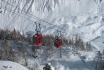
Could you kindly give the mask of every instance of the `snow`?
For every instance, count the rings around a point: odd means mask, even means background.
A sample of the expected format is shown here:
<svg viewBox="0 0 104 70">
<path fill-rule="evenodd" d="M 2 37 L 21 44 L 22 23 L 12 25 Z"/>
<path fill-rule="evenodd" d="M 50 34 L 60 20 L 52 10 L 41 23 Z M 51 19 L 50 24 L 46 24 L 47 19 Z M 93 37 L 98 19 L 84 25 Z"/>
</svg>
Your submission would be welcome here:
<svg viewBox="0 0 104 70">
<path fill-rule="evenodd" d="M 55 55 L 57 56 L 55 58 L 55 56 L 51 58 L 46 59 L 48 58 L 42 56 L 44 56 L 42 53 L 41 56 L 40 54 L 41 58 L 39 57 L 35 59 L 37 63 L 41 63 L 40 64 L 39 66 L 40 70 L 42 70 L 46 63 L 48 63 L 50 66 L 51 64 L 52 70 L 94 70 L 93 66 L 93 62 L 95 61 L 93 61 L 95 56 L 95 52 L 84 52 L 86 51 L 78 52 L 81 54 L 79 55 L 74 52 L 73 54 L 72 51 L 70 48 L 67 48 L 68 51 L 65 51 L 61 59 L 58 54 L 59 54 L 59 50 L 55 49 L 53 50 L 57 51 Z"/>
<path fill-rule="evenodd" d="M 100 22 L 103 22 L 103 17 L 104 11 L 103 9 L 104 1 L 98 2 L 97 2 L 94 0 L 64 0 L 47 0 L 41 1 L 43 0 L 33 0 L 29 1 L 27 0 L 17 0 L 16 2 L 10 1 L 7 2 L 8 1 L 4 0 L 0 2 L 5 5 L 2 6 L 3 9 L 2 10 L 6 13 L 0 14 L 0 16 L 3 18 L 0 21 L 2 21 L 1 25 L 3 29 L 7 28 L 11 30 L 14 28 L 22 32 L 26 32 L 33 31 L 33 33 L 35 29 L 35 25 L 33 24 L 36 20 L 39 23 L 41 23 L 42 31 L 43 34 L 47 34 L 51 32 L 51 34 L 55 34 L 55 31 L 58 30 L 62 31 L 63 35 L 66 37 L 70 36 L 68 35 L 73 35 L 77 33 L 81 34 L 85 41 L 89 41 L 96 38 L 96 37 L 101 36 L 101 32 L 104 30 L 103 25 L 104 24 Z M 7 3 L 8 6 L 6 11 L 5 7 L 6 3 Z M 7 11 L 10 10 L 11 8 L 11 14 Z M 12 7 L 10 6 L 13 5 Z M 44 20 L 39 20 L 42 19 Z M 8 14 L 8 18 L 7 16 Z M 82 33 L 83 31 L 83 35 Z M 50 23 L 47 23 L 48 22 Z M 91 30 L 88 30 L 89 29 Z M 67 33 L 68 32 L 70 33 Z"/>
<path fill-rule="evenodd" d="M 22 33 L 24 32 L 25 34 L 28 33 L 34 34 L 35 32 L 35 27 L 34 22 L 37 22 L 41 24 L 42 32 L 43 35 L 48 34 L 56 35 L 56 30 L 60 30 L 61 31 L 63 36 L 67 38 L 70 36 L 72 37 L 76 34 L 78 33 L 82 39 L 86 42 L 91 42 L 91 43 L 93 47 L 93 51 L 91 52 L 80 52 L 81 55 L 79 56 L 74 53 L 73 52 L 70 48 L 69 51 L 71 52 L 67 52 L 64 54 L 68 56 L 67 57 L 65 56 L 64 55 L 62 59 L 52 58 L 49 60 L 45 58 L 39 59 L 41 58 L 36 59 L 36 61 L 32 60 L 29 60 L 30 64 L 31 64 L 30 67 L 31 67 L 35 66 L 34 62 L 36 62 L 41 70 L 44 66 L 46 64 L 42 64 L 45 62 L 46 63 L 50 63 L 53 69 L 51 70 L 94 70 L 92 69 L 93 65 L 93 59 L 97 51 L 103 51 L 104 47 L 104 7 L 104 0 L 102 0 L 100 3 L 100 0 L 0 0 L 0 5 L 2 2 L 2 9 L 0 9 L 1 10 L 4 12 L 0 13 L 0 28 L 5 29 L 13 30 L 14 28 Z M 6 69 L 1 64 L 5 63 L 10 64 L 10 62 L 8 61 L 0 61 L 1 68 Z M 18 69 L 19 65 L 16 69 L 12 69 L 15 70 L 20 70 Z M 16 65 L 12 66 L 15 67 L 15 66 Z M 8 68 L 7 68 L 8 70 L 10 69 Z M 4 65 L 7 66 L 9 65 Z M 14 62 L 13 64 L 15 64 Z M 87 63 L 84 63 L 85 62 Z"/>
<path fill-rule="evenodd" d="M 0 59 L 0 70 L 29 70 L 27 68 L 17 63 L 9 61 L 1 61 Z"/>
</svg>

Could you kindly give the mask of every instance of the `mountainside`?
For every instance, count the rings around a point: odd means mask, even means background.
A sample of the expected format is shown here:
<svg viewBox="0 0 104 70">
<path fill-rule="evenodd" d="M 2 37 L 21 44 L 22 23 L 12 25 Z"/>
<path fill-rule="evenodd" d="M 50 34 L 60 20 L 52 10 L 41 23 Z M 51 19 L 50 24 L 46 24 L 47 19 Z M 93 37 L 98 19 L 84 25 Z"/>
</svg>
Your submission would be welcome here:
<svg viewBox="0 0 104 70">
<path fill-rule="evenodd" d="M 34 31 L 35 33 L 35 27 L 34 22 L 37 22 L 41 24 L 42 29 L 42 33 L 45 34 L 55 34 L 55 31 L 58 30 L 62 31 L 62 34 L 66 37 L 70 36 L 68 35 L 73 35 L 77 33 L 81 35 L 84 39 L 85 41 L 89 41 L 96 38 L 96 37 L 101 36 L 101 34 L 104 30 L 104 7 L 104 0 L 69 0 L 34 0 L 4 0 L 0 1 L 2 11 L 4 12 L 0 13 L 0 21 L 3 21 L 0 24 L 1 25 L 0 28 L 6 29 L 14 29 L 14 28 L 22 32 L 27 32 Z"/>
<path fill-rule="evenodd" d="M 41 25 L 42 34 L 50 34 L 54 35 L 56 34 L 56 30 L 60 30 L 61 31 L 63 36 L 67 38 L 67 37 L 72 36 L 72 37 L 76 35 L 74 34 L 79 34 L 85 42 L 89 41 L 93 41 L 93 46 L 97 45 L 97 47 L 101 46 L 95 43 L 94 44 L 93 40 L 100 38 L 98 37 L 103 37 L 104 29 L 104 0 L 43 0 L 45 1 L 41 0 L 1 0 L 0 3 L 0 5 L 2 13 L 0 13 L 0 18 L 1 23 L 0 24 L 0 28 L 4 29 L 8 29 L 13 30 L 14 28 L 22 33 L 24 32 L 25 34 L 28 33 L 34 34 L 35 32 L 35 26 L 34 22 L 40 23 Z M 99 42 L 103 45 L 102 41 L 103 42 L 104 42 L 103 40 Z M 101 50 L 103 50 L 102 48 Z"/>
<path fill-rule="evenodd" d="M 56 35 L 57 30 L 61 31 L 62 35 L 68 39 L 68 41 L 65 40 L 66 44 L 69 40 L 70 37 L 71 41 L 71 45 L 69 46 L 65 45 L 60 49 L 55 48 L 57 47 L 53 47 L 53 36 L 50 38 L 47 36 L 45 36 L 49 38 L 45 40 L 45 43 L 49 45 L 47 47 L 46 45 L 41 47 L 42 49 L 35 50 L 35 52 L 32 50 L 34 50 L 33 46 L 26 41 L 22 40 L 22 38 L 17 39 L 17 41 L 7 40 L 10 44 L 15 54 L 18 54 L 17 56 L 19 63 L 24 65 L 25 63 L 26 62 L 27 62 L 27 66 L 26 67 L 32 70 L 35 69 L 42 70 L 46 63 L 50 63 L 50 65 L 52 68 L 52 70 L 95 70 L 96 66 L 93 65 L 96 64 L 96 59 L 95 59 L 99 54 L 103 54 L 104 56 L 104 50 L 103 52 L 104 46 L 104 0 L 0 0 L 0 29 L 3 29 L 4 29 L 4 33 L 2 36 L 5 34 L 5 30 L 7 29 L 11 30 L 15 29 L 20 31 L 21 34 L 25 33 L 25 34 L 29 33 L 34 34 L 35 32 L 36 25 L 34 23 L 36 22 L 41 24 L 41 30 L 43 35 L 48 35 L 46 34 L 55 35 Z M 90 45 L 88 44 L 87 46 L 90 46 L 90 51 L 88 51 L 89 48 L 86 50 L 87 49 L 80 48 L 84 50 L 78 50 L 80 46 L 78 47 L 76 46 L 74 41 L 72 40 L 76 38 L 74 38 L 77 34 L 83 39 L 84 43 L 82 42 L 81 44 L 85 45 L 85 47 L 83 48 L 87 48 L 86 46 L 86 43 L 91 43 Z M 11 64 L 11 62 L 0 61 L 0 68 L 6 70 L 10 70 L 7 64 Z M 4 42 L 6 41 L 2 39 L 4 38 L 1 38 L 0 43 L 0 50 L 4 52 L 4 53 L 6 52 L 1 49 L 3 48 L 2 46 L 3 40 Z M 21 47 L 27 49 L 27 51 L 23 53 Z M 7 43 L 4 43 L 4 50 L 5 48 L 5 44 Z M 103 64 L 104 63 L 104 59 L 102 59 Z M 19 36 L 14 35 L 14 36 L 18 37 Z M 19 53 L 21 53 L 21 57 L 19 54 Z M 12 64 L 15 66 L 18 66 L 14 64 Z M 32 43 L 30 40 L 29 38 L 30 43 Z M 1 30 L 1 34 L 2 34 L 2 30 Z M 80 45 L 80 42 L 78 42 L 79 43 Z M 25 55 L 26 57 L 23 56 Z M 61 57 L 62 54 L 62 59 Z M 6 65 L 4 64 L 7 63 Z M 22 69 L 25 70 L 27 69 Z"/>
</svg>

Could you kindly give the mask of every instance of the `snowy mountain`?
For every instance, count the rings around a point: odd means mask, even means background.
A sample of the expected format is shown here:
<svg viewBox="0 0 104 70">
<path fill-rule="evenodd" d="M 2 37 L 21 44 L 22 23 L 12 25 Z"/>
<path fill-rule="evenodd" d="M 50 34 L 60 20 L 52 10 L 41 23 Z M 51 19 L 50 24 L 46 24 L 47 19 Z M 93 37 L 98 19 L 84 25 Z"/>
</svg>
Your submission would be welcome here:
<svg viewBox="0 0 104 70">
<path fill-rule="evenodd" d="M 85 41 L 89 41 L 96 38 L 96 37 L 101 36 L 101 34 L 104 30 L 104 25 L 103 27 L 104 19 L 104 0 L 70 0 L 36 0 L 1 0 L 0 3 L 1 3 L 1 8 L 3 12 L 1 13 L 0 14 L 1 20 L 0 18 L 1 23 L 0 24 L 2 29 L 6 29 L 6 28 L 10 29 L 14 29 L 14 28 L 22 32 L 24 31 L 25 33 L 31 31 L 35 31 L 35 27 L 34 22 L 36 22 L 41 23 L 42 29 L 42 33 L 45 34 L 55 34 L 56 30 L 58 30 L 62 31 L 63 35 L 66 37 L 70 36 L 68 35 L 73 35 L 77 33 L 81 35 L 81 37 L 83 37 Z"/>
<path fill-rule="evenodd" d="M 1 0 L 0 2 L 2 13 L 0 13 L 0 18 L 1 23 L 0 24 L 0 28 L 5 29 L 9 29 L 11 30 L 15 28 L 16 29 L 20 31 L 21 33 L 24 32 L 24 33 L 31 32 L 32 34 L 35 33 L 35 27 L 34 22 L 37 22 L 41 24 L 42 29 L 42 33 L 45 34 L 50 34 L 54 35 L 56 34 L 56 30 L 58 30 L 62 31 L 62 35 L 65 37 L 74 36 L 75 34 L 79 34 L 83 39 L 85 42 L 94 40 L 95 39 L 98 37 L 102 36 L 102 34 L 104 31 L 104 7 L 104 0 L 69 0 L 34 0 Z"/>
<path fill-rule="evenodd" d="M 104 47 L 104 0 L 0 0 L 0 11 L 2 11 L 0 14 L 0 28 L 2 29 L 6 29 L 13 30 L 15 27 L 15 29 L 20 31 L 22 35 L 22 33 L 28 34 L 27 33 L 35 34 L 35 26 L 34 22 L 40 23 L 41 25 L 42 34 L 45 35 L 47 34 L 56 35 L 56 30 L 60 30 L 61 31 L 63 36 L 67 38 L 72 37 L 76 36 L 74 35 L 76 34 L 80 35 L 84 42 L 90 42 L 93 47 L 93 51 L 91 52 L 79 52 L 82 54 L 79 56 L 74 56 L 76 55 L 72 52 L 71 48 L 66 48 L 69 49 L 67 53 L 67 50 L 64 54 L 68 56 L 66 58 L 64 55 L 62 59 L 54 59 L 54 57 L 50 59 L 42 58 L 43 55 L 41 56 L 35 61 L 42 65 L 40 65 L 40 69 L 42 69 L 44 63 L 50 62 L 53 68 L 53 70 L 93 70 L 91 66 L 92 64 L 93 66 L 93 59 L 97 50 L 102 52 L 104 48 L 103 45 Z M 55 48 L 56 49 L 55 51 L 59 52 L 59 50 Z M 86 64 L 83 63 L 86 62 Z M 69 64 L 71 63 L 72 65 Z M 55 68 L 57 69 L 54 69 Z"/>
</svg>

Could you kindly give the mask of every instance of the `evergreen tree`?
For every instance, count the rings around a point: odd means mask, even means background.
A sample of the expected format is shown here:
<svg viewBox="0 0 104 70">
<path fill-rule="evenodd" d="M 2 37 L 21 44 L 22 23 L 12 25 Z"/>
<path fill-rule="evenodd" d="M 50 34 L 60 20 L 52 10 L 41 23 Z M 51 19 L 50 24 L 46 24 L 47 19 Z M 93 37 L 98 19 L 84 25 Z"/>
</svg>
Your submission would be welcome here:
<svg viewBox="0 0 104 70">
<path fill-rule="evenodd" d="M 44 68 L 42 69 L 45 70 L 52 70 L 50 65 L 46 64 Z"/>
</svg>

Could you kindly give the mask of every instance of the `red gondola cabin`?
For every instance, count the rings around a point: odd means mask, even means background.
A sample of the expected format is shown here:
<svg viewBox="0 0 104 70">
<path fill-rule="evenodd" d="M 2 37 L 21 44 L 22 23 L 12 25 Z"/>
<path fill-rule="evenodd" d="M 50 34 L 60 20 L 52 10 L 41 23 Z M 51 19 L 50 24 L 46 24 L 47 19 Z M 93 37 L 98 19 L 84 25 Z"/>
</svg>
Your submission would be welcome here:
<svg viewBox="0 0 104 70">
<path fill-rule="evenodd" d="M 54 45 L 56 48 L 60 48 L 62 45 L 62 40 L 60 39 L 55 39 L 54 44 Z"/>
<path fill-rule="evenodd" d="M 41 46 L 42 42 L 43 42 L 42 39 L 43 39 L 42 34 L 37 34 L 33 35 L 33 42 L 34 46 L 38 46 L 37 47 Z"/>
</svg>

